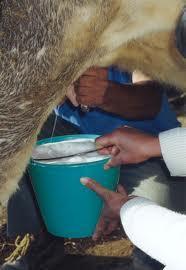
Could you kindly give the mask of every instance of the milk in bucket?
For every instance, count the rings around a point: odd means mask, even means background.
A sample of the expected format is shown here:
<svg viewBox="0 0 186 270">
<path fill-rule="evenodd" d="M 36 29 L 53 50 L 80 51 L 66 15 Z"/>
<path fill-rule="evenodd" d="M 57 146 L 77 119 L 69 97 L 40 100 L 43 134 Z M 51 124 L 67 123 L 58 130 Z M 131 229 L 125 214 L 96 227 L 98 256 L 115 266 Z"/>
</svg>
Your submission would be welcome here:
<svg viewBox="0 0 186 270">
<path fill-rule="evenodd" d="M 51 160 L 46 161 L 45 159 L 44 163 L 49 164 L 71 164 L 78 163 L 76 164 L 93 162 L 95 161 L 102 160 L 109 157 L 110 156 L 104 156 L 99 154 L 96 150 L 95 140 L 93 139 L 73 139 L 75 140 L 64 141 L 53 143 L 49 143 L 41 145 L 36 146 L 36 147 L 33 152 L 32 157 L 34 159 L 44 159 L 51 158 Z M 57 157 L 63 157 L 63 158 L 56 160 L 52 160 L 52 158 L 56 158 Z M 75 155 L 72 157 L 64 158 L 64 157 L 70 155 Z M 88 153 L 90 151 L 96 151 L 91 153 Z M 79 155 L 80 153 L 86 153 L 81 155 Z"/>
</svg>

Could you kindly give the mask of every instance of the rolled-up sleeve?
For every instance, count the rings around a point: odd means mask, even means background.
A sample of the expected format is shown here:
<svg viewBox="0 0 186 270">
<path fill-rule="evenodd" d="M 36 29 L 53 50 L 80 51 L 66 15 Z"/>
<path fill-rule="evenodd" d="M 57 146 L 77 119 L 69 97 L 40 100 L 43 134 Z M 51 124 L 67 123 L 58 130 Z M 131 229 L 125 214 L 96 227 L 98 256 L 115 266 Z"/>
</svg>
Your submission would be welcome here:
<svg viewBox="0 0 186 270">
<path fill-rule="evenodd" d="M 182 270 L 186 270 L 186 258 L 185 254 L 186 240 L 186 216 L 176 213 L 165 208 L 159 206 L 155 203 L 147 199 L 138 197 L 130 200 L 122 207 L 121 212 L 121 220 L 125 231 L 130 240 L 139 248 L 149 255 L 153 258 L 165 265 L 167 270 L 177 269 Z"/>
<path fill-rule="evenodd" d="M 174 176 L 186 176 L 186 128 L 177 128 L 163 132 L 159 134 L 159 138 L 162 155 L 167 167 L 169 170 L 171 175 Z"/>
</svg>

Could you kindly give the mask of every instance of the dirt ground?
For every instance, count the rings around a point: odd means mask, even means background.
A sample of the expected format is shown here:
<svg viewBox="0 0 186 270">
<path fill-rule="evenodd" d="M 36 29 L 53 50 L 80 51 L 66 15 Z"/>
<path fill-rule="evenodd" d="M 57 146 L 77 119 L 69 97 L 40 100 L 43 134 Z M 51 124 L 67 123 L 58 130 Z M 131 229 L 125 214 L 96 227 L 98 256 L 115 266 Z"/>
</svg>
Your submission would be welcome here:
<svg viewBox="0 0 186 270">
<path fill-rule="evenodd" d="M 84 269 L 94 270 L 95 269 L 106 269 L 129 270 L 131 263 L 131 257 L 133 250 L 133 246 L 129 240 L 127 240 L 121 227 L 111 235 L 106 238 L 102 238 L 99 242 L 94 242 L 91 238 L 79 239 L 65 239 L 64 245 L 65 253 L 65 259 L 60 253 L 62 248 L 63 242 L 60 245 L 59 241 L 54 244 L 57 250 L 57 254 L 55 253 L 56 260 L 54 265 L 58 259 L 60 265 L 57 269 L 69 270 L 74 268 L 83 270 Z M 15 239 L 7 238 L 6 233 L 6 225 L 2 225 L 0 231 L 0 265 L 4 263 L 5 259 L 15 250 Z M 43 247 L 46 249 L 46 254 L 50 255 L 47 251 L 47 247 L 49 250 L 49 245 L 52 253 L 52 242 L 56 241 L 52 239 L 51 240 L 48 246 Z M 53 269 L 55 270 L 57 268 L 52 268 L 40 267 L 41 270 Z M 39 250 L 37 251 L 41 253 L 41 257 L 43 256 L 41 251 Z"/>
</svg>

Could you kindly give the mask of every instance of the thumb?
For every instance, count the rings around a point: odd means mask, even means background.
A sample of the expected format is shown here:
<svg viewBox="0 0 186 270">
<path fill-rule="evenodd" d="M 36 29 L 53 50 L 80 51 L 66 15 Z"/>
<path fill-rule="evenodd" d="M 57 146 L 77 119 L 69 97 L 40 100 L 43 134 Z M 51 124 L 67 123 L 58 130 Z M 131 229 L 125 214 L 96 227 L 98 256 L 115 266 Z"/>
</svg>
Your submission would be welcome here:
<svg viewBox="0 0 186 270">
<path fill-rule="evenodd" d="M 111 150 L 111 156 L 117 156 L 120 152 L 119 148 L 115 146 L 113 146 Z"/>
<path fill-rule="evenodd" d="M 123 186 L 119 184 L 117 188 L 118 192 L 119 193 L 125 196 L 127 196 L 127 193 Z"/>
<path fill-rule="evenodd" d="M 112 134 L 107 134 L 109 135 L 102 136 L 96 139 L 95 143 L 96 143 L 97 148 L 101 148 L 106 147 L 104 148 L 111 146 L 115 145 L 114 144 L 114 141 L 112 137 Z"/>
<path fill-rule="evenodd" d="M 85 177 L 80 179 L 80 182 L 87 187 L 95 192 L 101 197 L 103 197 L 101 198 L 105 201 L 107 201 L 109 197 L 110 199 L 110 193 L 112 193 L 112 191 L 111 191 L 107 189 L 106 189 L 99 184 L 95 181 L 89 178 L 87 178 Z"/>
<path fill-rule="evenodd" d="M 116 155 L 118 156 L 113 157 L 105 164 L 104 169 L 107 170 L 113 167 L 115 167 L 119 166 L 123 163 L 120 155 Z"/>
</svg>

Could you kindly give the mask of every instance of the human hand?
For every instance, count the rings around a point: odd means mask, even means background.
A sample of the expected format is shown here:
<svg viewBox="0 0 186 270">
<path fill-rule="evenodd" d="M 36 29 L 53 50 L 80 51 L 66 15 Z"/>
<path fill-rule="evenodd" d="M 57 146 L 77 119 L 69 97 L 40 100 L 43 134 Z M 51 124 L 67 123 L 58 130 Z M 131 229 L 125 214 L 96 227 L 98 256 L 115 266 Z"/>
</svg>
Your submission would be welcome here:
<svg viewBox="0 0 186 270">
<path fill-rule="evenodd" d="M 86 186 L 90 189 L 94 191 L 100 196 L 101 196 L 105 203 L 103 211 L 99 221 L 96 227 L 96 228 L 95 232 L 93 236 L 93 240 L 97 240 L 102 234 L 104 235 L 108 235 L 116 229 L 118 225 L 120 218 L 120 210 L 123 205 L 130 199 L 127 194 L 124 188 L 120 185 L 118 187 L 118 192 L 114 192 L 104 188 L 101 185 L 89 178 L 81 178 L 81 183 Z"/>
<path fill-rule="evenodd" d="M 74 90 L 76 98 L 76 103 L 86 105 L 90 107 L 97 107 L 95 106 L 101 107 L 106 101 L 106 93 L 108 89 L 109 84 L 108 77 L 108 70 L 104 68 L 91 68 L 82 75 L 74 84 Z"/>
<path fill-rule="evenodd" d="M 101 214 L 101 216 L 99 220 L 94 233 L 92 237 L 93 240 L 96 241 L 103 235 L 103 236 L 107 236 L 109 235 L 118 228 L 120 220 L 119 216 L 118 215 L 116 216 L 111 210 L 110 212 L 110 208 L 105 204 Z"/>
<path fill-rule="evenodd" d="M 99 138 L 95 141 L 99 149 L 105 147 L 105 149 L 100 150 L 100 154 L 108 155 L 108 154 L 112 156 L 111 160 L 105 165 L 105 169 L 123 164 L 135 164 L 140 163 L 149 159 L 149 158 L 161 156 L 161 151 L 160 147 L 159 138 L 142 132 L 136 129 L 128 127 L 124 127 L 116 130 L 114 132 Z"/>
</svg>

